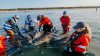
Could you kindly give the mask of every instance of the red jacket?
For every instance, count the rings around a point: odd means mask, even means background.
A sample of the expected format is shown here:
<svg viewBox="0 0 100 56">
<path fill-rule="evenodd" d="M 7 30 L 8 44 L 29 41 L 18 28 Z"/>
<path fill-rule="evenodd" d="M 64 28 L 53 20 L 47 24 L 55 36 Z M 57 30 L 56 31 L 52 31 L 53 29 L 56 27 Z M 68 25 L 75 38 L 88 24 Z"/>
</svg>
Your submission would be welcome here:
<svg viewBox="0 0 100 56">
<path fill-rule="evenodd" d="M 52 26 L 52 22 L 51 21 L 48 17 L 44 17 L 44 21 L 41 20 L 39 24 L 39 26 L 45 25 L 49 25 Z"/>
<path fill-rule="evenodd" d="M 84 53 L 82 52 L 87 51 L 87 47 L 89 46 L 91 39 L 91 38 L 90 34 L 82 34 L 82 36 L 78 39 L 76 40 L 72 46 L 72 48 L 73 48 L 75 52 Z"/>
<path fill-rule="evenodd" d="M 63 15 L 60 19 L 60 20 L 62 24 L 62 25 L 66 25 L 70 26 L 71 25 L 70 18 L 69 16 L 63 17 Z"/>
<path fill-rule="evenodd" d="M 0 36 L 0 54 L 1 54 L 6 51 L 6 45 L 5 47 L 4 43 L 6 39 L 6 37 L 4 36 Z"/>
</svg>

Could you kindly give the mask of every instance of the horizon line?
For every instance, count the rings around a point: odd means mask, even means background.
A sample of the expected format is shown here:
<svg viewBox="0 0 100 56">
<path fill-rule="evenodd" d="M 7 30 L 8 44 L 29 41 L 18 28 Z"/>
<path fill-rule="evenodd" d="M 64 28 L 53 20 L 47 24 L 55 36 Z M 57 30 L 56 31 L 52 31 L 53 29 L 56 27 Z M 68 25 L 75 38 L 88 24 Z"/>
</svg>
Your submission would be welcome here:
<svg viewBox="0 0 100 56">
<path fill-rule="evenodd" d="M 0 11 L 19 11 L 22 10 L 20 11 L 25 10 L 42 10 L 55 9 L 71 9 L 84 8 L 100 8 L 100 6 L 73 6 L 75 7 L 71 6 L 69 7 L 48 7 L 36 8 L 18 8 L 6 9 L 0 9 Z"/>
<path fill-rule="evenodd" d="M 65 5 L 65 8 L 72 8 L 83 7 L 100 7 L 100 6 L 70 6 L 66 7 Z M 59 8 L 61 6 L 57 7 L 22 7 L 24 8 Z M 17 9 L 22 8 L 20 7 L 18 8 L 0 8 L 1 9 Z M 63 6 L 62 5 L 62 7 L 63 7 Z"/>
</svg>

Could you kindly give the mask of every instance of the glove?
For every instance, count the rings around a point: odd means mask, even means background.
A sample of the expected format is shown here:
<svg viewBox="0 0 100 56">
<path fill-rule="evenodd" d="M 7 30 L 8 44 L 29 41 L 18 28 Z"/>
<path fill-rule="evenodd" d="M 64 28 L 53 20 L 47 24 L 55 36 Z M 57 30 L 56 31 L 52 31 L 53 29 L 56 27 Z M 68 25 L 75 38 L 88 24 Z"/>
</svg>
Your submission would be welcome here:
<svg viewBox="0 0 100 56">
<path fill-rule="evenodd" d="M 39 26 L 39 32 L 41 30 L 41 26 Z"/>
<path fill-rule="evenodd" d="M 81 53 L 85 55 L 86 53 L 87 55 L 87 51 L 85 51 Z"/>
<path fill-rule="evenodd" d="M 70 47 L 71 47 L 71 44 L 70 43 L 66 43 L 67 46 Z"/>
<path fill-rule="evenodd" d="M 68 47 L 66 46 L 64 46 L 64 50 L 67 50 Z"/>
</svg>

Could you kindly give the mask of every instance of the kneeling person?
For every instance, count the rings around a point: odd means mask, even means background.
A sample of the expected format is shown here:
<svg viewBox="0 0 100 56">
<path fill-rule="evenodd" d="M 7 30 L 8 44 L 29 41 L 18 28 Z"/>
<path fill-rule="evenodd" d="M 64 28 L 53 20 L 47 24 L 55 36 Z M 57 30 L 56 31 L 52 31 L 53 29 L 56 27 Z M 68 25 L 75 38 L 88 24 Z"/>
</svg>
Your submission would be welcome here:
<svg viewBox="0 0 100 56">
<path fill-rule="evenodd" d="M 32 19 L 31 15 L 27 15 L 27 18 L 26 18 L 24 27 L 25 29 L 28 24 L 29 31 L 33 31 L 35 27 L 35 23 L 38 22 L 34 19 Z"/>
<path fill-rule="evenodd" d="M 89 28 L 86 23 L 82 22 L 78 22 L 73 28 L 75 29 L 75 31 L 71 36 L 68 42 L 67 41 L 67 46 L 70 48 L 66 48 L 68 49 L 64 52 L 67 53 L 65 54 L 70 53 L 70 56 L 86 56 L 88 46 L 89 46 L 91 39 L 91 32 Z"/>
<path fill-rule="evenodd" d="M 39 32 L 41 28 L 42 25 L 43 27 L 43 29 L 44 33 L 51 32 L 51 30 L 53 26 L 51 20 L 47 17 L 43 15 L 42 14 L 40 19 L 39 26 Z"/>
</svg>

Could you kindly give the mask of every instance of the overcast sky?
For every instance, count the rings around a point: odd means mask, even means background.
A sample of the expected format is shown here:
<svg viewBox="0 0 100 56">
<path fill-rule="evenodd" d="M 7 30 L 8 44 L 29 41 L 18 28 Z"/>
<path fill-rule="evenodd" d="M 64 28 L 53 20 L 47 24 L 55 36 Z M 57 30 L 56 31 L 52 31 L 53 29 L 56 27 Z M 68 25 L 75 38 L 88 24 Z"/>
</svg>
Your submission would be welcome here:
<svg viewBox="0 0 100 56">
<path fill-rule="evenodd" d="M 76 6 L 100 6 L 100 0 L 0 0 L 0 8 L 33 8 L 46 7 L 63 7 Z"/>
</svg>

